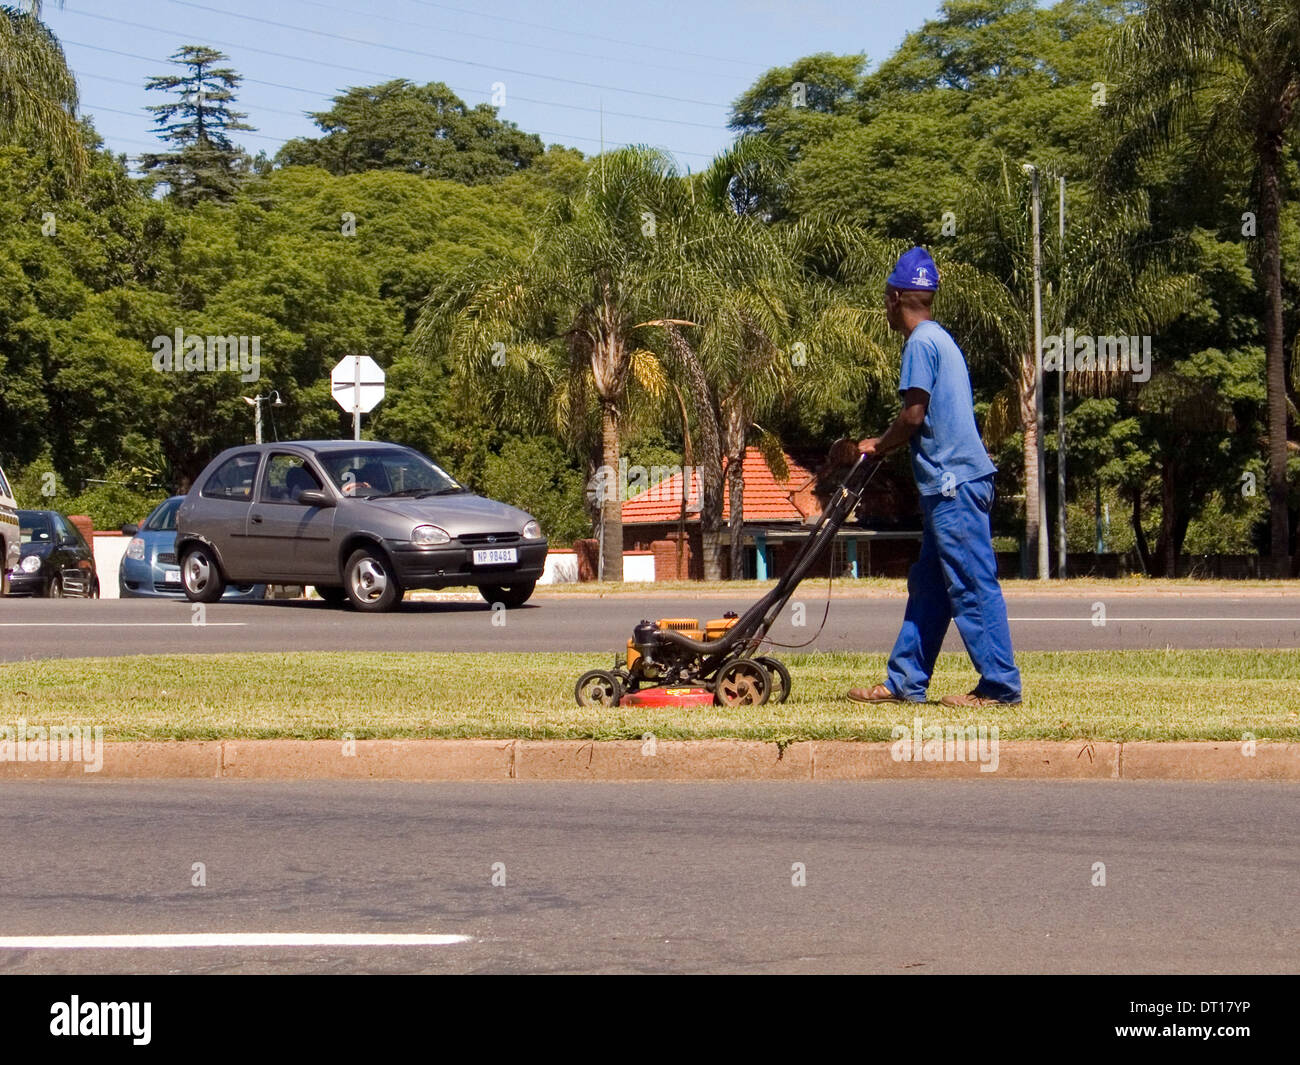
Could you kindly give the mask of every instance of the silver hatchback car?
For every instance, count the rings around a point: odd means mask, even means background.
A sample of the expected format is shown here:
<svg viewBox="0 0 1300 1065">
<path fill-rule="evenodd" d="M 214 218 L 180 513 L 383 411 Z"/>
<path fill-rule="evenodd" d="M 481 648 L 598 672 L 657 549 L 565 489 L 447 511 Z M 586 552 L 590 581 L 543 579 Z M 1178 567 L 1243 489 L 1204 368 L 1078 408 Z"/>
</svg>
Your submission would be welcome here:
<svg viewBox="0 0 1300 1065">
<path fill-rule="evenodd" d="M 361 441 L 308 441 L 235 447 L 220 453 L 203 471 L 178 509 L 176 547 L 184 593 L 193 602 L 216 602 L 228 583 L 311 584 L 326 601 L 372 612 L 393 609 L 408 589 L 474 585 L 488 602 L 516 608 L 528 600 L 544 568 L 548 544 L 536 520 L 521 510 L 474 494 L 421 453 L 397 444 Z"/>
</svg>

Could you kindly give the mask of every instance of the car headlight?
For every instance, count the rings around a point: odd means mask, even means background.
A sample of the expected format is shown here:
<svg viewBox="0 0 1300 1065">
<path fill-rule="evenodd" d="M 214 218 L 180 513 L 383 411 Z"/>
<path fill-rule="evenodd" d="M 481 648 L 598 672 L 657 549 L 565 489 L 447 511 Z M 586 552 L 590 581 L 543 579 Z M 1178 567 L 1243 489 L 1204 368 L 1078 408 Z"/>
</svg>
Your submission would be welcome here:
<svg viewBox="0 0 1300 1065">
<path fill-rule="evenodd" d="M 28 555 L 21 560 L 20 569 L 25 573 L 31 574 L 38 572 L 41 567 L 42 561 L 40 556 L 34 555 Z"/>
<path fill-rule="evenodd" d="M 126 557 L 135 560 L 144 560 L 145 556 L 145 543 L 142 538 L 136 537 L 131 540 L 128 545 L 125 553 Z"/>
<path fill-rule="evenodd" d="M 542 533 L 539 523 L 535 520 L 530 520 L 524 524 L 522 531 L 522 535 L 524 539 L 538 539 L 542 537 Z"/>
<path fill-rule="evenodd" d="M 421 525 L 414 528 L 411 535 L 411 542 L 418 546 L 430 546 L 448 543 L 452 537 L 442 528 L 432 525 Z"/>
</svg>

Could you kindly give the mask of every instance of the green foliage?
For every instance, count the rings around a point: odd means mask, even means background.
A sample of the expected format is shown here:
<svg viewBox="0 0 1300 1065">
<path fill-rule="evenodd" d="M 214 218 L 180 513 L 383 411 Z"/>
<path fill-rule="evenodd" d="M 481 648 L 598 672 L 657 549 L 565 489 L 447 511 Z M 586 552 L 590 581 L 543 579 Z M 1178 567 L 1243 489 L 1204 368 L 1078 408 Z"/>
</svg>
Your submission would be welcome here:
<svg viewBox="0 0 1300 1065">
<path fill-rule="evenodd" d="M 175 99 L 145 108 L 154 115 L 157 136 L 172 146 L 171 152 L 142 154 L 140 168 L 167 186 L 169 196 L 185 208 L 204 201 L 229 202 L 253 164 L 231 141 L 229 133 L 255 129 L 240 120 L 248 116 L 231 107 L 242 77 L 231 68 L 217 65 L 229 57 L 209 47 L 186 45 L 173 54 L 170 61 L 183 68 L 184 73 L 153 76 L 146 82 L 146 89 L 171 93 Z"/>
<path fill-rule="evenodd" d="M 318 138 L 297 138 L 286 143 L 277 154 L 277 163 L 286 166 L 318 166 L 337 176 L 375 170 L 393 170 L 469 184 L 490 182 L 530 166 L 544 153 L 541 139 L 497 118 L 496 109 L 486 103 L 470 108 L 441 81 L 420 86 L 400 78 L 377 86 L 352 88 L 334 98 L 333 108 L 310 116 L 324 134 Z"/>
<path fill-rule="evenodd" d="M 41 147 L 56 162 L 67 164 L 75 177 L 80 177 L 87 164 L 87 154 L 76 116 L 79 91 L 60 44 L 53 34 L 40 20 L 40 3 L 33 3 L 25 13 L 16 6 L 0 5 L 0 143 L 19 142 Z"/>
<path fill-rule="evenodd" d="M 707 170 L 685 177 L 660 152 L 625 148 L 592 161 L 519 130 L 488 106 L 468 107 L 444 85 L 399 81 L 342 91 L 316 119 L 322 135 L 287 143 L 272 167 L 241 152 L 229 136 L 244 127 L 233 107 L 239 77 L 217 52 L 192 45 L 176 53 L 180 73 L 152 81 L 172 98 L 153 109 L 172 151 L 154 156 L 147 180 L 133 179 L 87 124 L 68 128 L 76 91 L 56 40 L 38 23 L 7 8 L 0 22 L 0 459 L 30 497 L 47 469 L 58 473 L 58 508 L 88 510 L 100 525 L 138 519 L 156 495 L 177 489 L 221 448 L 252 439 L 253 416 L 243 397 L 276 391 L 285 405 L 266 409 L 267 438 L 344 437 L 351 427 L 325 386 L 330 367 L 346 354 L 368 353 L 388 370 L 388 397 L 365 422 L 366 435 L 416 445 L 475 488 L 532 510 L 558 544 L 591 531 L 582 487 L 609 448 L 645 467 L 682 463 L 684 404 L 697 458 L 752 443 L 817 448 L 842 435 L 877 433 L 895 412 L 898 338 L 886 335 L 880 288 L 895 255 L 912 242 L 932 247 L 945 280 L 935 310 L 968 354 L 980 423 L 1000 469 L 998 531 L 1023 530 L 1028 486 L 1020 413 L 1032 351 L 1029 183 L 1020 165 L 1032 161 L 1042 174 L 1046 332 L 1151 334 L 1152 380 L 1073 376 L 1066 395 L 1071 549 L 1092 548 L 1092 485 L 1101 480 L 1115 550 L 1136 547 L 1135 513 L 1155 565 L 1169 551 L 1243 550 L 1266 540 L 1268 398 L 1278 396 L 1278 354 L 1264 330 L 1263 241 L 1242 233 L 1243 212 L 1261 209 L 1249 118 L 1281 99 L 1262 55 L 1278 55 L 1275 84 L 1285 91 L 1294 0 L 1127 3 L 1123 0 L 951 0 L 869 73 L 864 55 L 813 54 L 765 72 L 736 100 L 730 121 L 743 136 Z M 1300 281 L 1300 167 L 1290 122 L 1274 131 L 1283 201 L 1275 228 L 1289 375 L 1282 396 L 1294 409 Z M 1131 45 L 1164 19 L 1199 9 L 1276 15 L 1250 49 L 1134 55 Z M 260 374 L 154 372 L 155 338 L 183 335 L 259 338 Z M 1070 181 L 1066 240 L 1056 239 L 1055 175 Z M 1048 451 L 1055 450 L 1055 379 L 1048 375 Z M 670 343 L 670 326 L 693 357 L 696 377 Z M 1300 496 L 1299 455 L 1288 473 L 1293 510 Z M 1134 66 L 1108 66 L 1121 39 Z M 1260 485 L 1253 498 L 1238 491 L 1246 472 Z M 174 195 L 150 196 L 164 179 Z"/>
<path fill-rule="evenodd" d="M 568 462 L 561 446 L 553 439 L 545 437 L 513 438 L 505 443 L 499 454 L 488 456 L 479 492 L 529 512 L 536 518 L 550 541 L 557 546 L 568 546 L 573 540 L 590 535 L 591 526 L 584 505 L 585 482 L 582 473 Z"/>
</svg>

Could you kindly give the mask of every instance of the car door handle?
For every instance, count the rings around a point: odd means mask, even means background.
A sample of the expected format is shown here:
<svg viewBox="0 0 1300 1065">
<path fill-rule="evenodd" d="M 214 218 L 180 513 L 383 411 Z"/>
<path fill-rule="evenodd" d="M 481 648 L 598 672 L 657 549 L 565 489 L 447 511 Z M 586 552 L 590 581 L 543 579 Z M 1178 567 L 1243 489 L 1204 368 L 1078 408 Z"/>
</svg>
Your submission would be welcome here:
<svg viewBox="0 0 1300 1065">
<path fill-rule="evenodd" d="M 262 523 L 263 519 L 262 515 L 258 514 L 253 514 L 251 517 L 251 521 L 254 523 Z"/>
</svg>

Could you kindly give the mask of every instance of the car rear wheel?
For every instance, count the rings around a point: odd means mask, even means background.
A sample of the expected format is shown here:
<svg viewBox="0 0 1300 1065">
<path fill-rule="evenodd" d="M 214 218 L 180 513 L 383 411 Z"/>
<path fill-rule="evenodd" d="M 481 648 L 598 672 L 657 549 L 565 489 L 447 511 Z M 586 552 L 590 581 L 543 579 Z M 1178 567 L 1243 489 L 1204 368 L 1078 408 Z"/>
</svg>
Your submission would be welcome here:
<svg viewBox="0 0 1300 1065">
<path fill-rule="evenodd" d="M 487 603 L 491 605 L 502 603 L 507 609 L 514 609 L 523 606 L 532 595 L 535 587 L 535 580 L 510 586 L 488 585 L 479 586 L 480 593 Z"/>
<path fill-rule="evenodd" d="M 369 612 L 380 612 L 394 609 L 403 597 L 403 591 L 387 558 L 377 551 L 363 548 L 356 551 L 350 556 L 345 568 L 345 587 L 347 595 L 357 609 Z"/>
<path fill-rule="evenodd" d="M 187 549 L 181 561 L 181 578 L 184 591 L 188 599 L 193 602 L 210 603 L 218 601 L 224 593 L 225 585 L 219 566 L 212 551 L 204 546 L 198 545 Z"/>
</svg>

